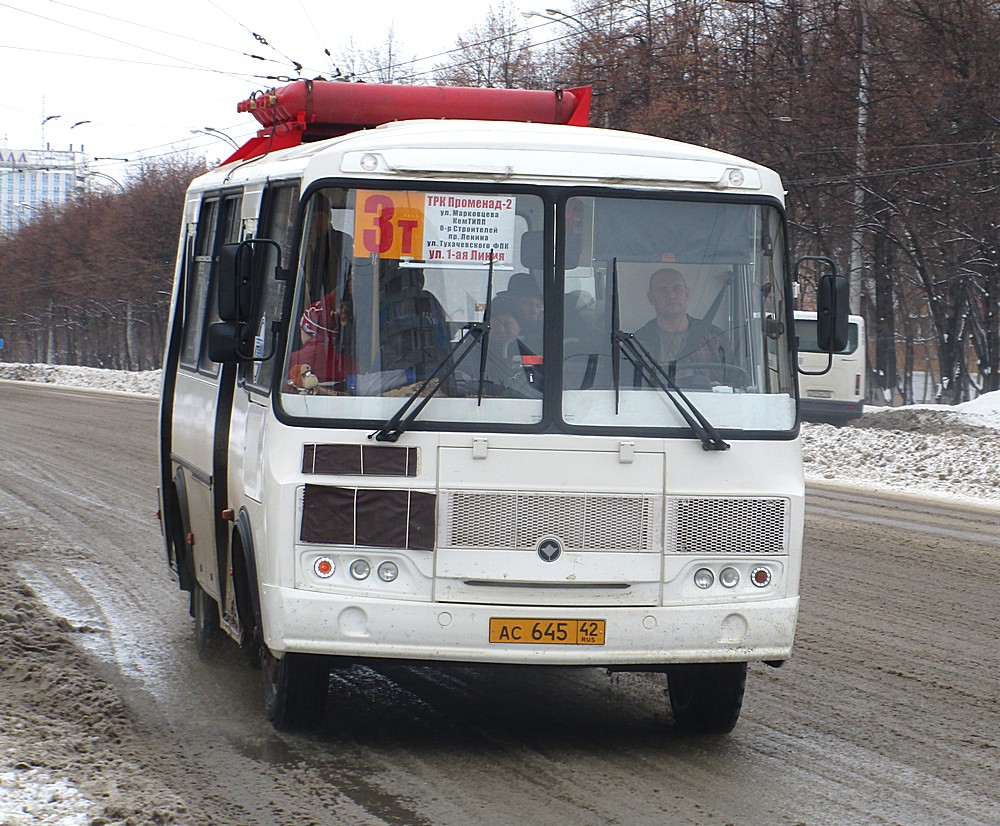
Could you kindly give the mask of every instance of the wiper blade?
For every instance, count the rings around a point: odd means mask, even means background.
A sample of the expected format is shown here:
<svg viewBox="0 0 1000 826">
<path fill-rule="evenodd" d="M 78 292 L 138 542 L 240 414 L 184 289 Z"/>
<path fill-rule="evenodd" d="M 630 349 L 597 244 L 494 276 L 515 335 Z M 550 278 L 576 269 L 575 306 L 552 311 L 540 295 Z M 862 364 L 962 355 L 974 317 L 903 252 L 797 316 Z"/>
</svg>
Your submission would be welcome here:
<svg viewBox="0 0 1000 826">
<path fill-rule="evenodd" d="M 724 451 L 730 449 L 730 444 L 724 441 L 716 429 L 684 394 L 670 375 L 656 360 L 646 347 L 631 333 L 626 333 L 616 328 L 614 332 L 614 338 L 619 344 L 620 350 L 633 365 L 639 369 L 642 376 L 661 389 L 670 400 L 693 432 L 702 442 L 703 450 Z"/>
<path fill-rule="evenodd" d="M 461 363 L 472 351 L 484 333 L 484 325 L 479 322 L 473 322 L 464 326 L 461 338 L 451 346 L 444 357 L 434 370 L 407 399 L 395 414 L 391 417 L 376 431 L 367 438 L 382 441 L 395 442 L 416 418 L 438 390 L 443 382 L 452 375 Z M 423 398 L 419 405 L 407 414 L 411 406 L 440 375 L 440 379 Z M 452 359 L 463 345 L 467 345 L 462 353 L 456 358 Z"/>
</svg>

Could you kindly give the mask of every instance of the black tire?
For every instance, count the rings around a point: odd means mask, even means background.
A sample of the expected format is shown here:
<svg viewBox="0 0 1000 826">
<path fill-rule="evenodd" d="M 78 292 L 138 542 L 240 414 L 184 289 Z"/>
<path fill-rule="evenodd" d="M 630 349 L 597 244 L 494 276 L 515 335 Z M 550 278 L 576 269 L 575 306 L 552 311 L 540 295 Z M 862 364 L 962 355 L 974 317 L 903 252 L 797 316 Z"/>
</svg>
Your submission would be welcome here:
<svg viewBox="0 0 1000 826">
<path fill-rule="evenodd" d="M 289 653 L 278 659 L 263 645 L 261 660 L 265 713 L 275 728 L 282 731 L 315 729 L 322 722 L 329 681 L 329 665 L 325 657 L 313 655 Z"/>
<path fill-rule="evenodd" d="M 738 721 L 745 692 L 747 663 L 694 663 L 669 666 L 667 672 L 669 698 L 677 727 L 684 732 L 700 734 L 725 734 L 731 732 Z"/>
<path fill-rule="evenodd" d="M 199 656 L 203 659 L 210 659 L 212 656 L 221 636 L 217 602 L 196 582 L 192 586 L 191 598 L 192 612 L 195 624 L 195 643 Z"/>
</svg>

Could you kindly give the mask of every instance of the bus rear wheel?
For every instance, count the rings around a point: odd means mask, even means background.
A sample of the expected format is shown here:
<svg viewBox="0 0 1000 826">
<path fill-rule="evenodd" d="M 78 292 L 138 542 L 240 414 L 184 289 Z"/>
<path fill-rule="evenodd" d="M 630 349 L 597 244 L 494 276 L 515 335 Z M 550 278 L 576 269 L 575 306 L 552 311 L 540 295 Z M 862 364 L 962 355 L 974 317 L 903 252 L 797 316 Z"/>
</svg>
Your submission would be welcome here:
<svg viewBox="0 0 1000 826">
<path fill-rule="evenodd" d="M 745 692 L 747 663 L 692 663 L 672 665 L 667 668 L 668 691 L 675 722 L 678 728 L 686 733 L 709 734 L 724 734 L 732 731 L 739 717 Z"/>
<path fill-rule="evenodd" d="M 273 655 L 267 647 L 263 645 L 261 661 L 265 712 L 267 717 L 279 731 L 315 729 L 322 721 L 329 680 L 329 666 L 325 657 L 314 655 L 287 653 L 279 659 Z"/>
</svg>

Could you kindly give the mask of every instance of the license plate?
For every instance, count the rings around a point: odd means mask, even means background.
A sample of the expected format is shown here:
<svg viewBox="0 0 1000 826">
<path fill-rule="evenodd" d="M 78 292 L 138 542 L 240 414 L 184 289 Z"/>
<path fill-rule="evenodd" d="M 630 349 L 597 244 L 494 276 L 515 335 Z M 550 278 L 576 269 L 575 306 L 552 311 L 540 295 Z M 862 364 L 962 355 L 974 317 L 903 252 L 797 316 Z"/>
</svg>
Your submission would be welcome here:
<svg viewBox="0 0 1000 826">
<path fill-rule="evenodd" d="M 550 644 L 581 645 L 603 645 L 605 641 L 605 619 L 506 619 L 490 618 L 489 639 L 490 643 L 503 643 L 545 645 Z"/>
</svg>

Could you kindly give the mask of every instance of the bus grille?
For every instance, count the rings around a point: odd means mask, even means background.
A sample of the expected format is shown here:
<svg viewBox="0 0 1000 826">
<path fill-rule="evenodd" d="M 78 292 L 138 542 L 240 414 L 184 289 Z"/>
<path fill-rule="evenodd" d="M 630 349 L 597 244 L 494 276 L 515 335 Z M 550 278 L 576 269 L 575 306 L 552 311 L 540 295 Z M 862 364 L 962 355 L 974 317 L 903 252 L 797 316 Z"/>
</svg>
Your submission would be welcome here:
<svg viewBox="0 0 1000 826">
<path fill-rule="evenodd" d="M 442 528 L 441 547 L 446 548 L 533 550 L 541 537 L 554 535 L 562 540 L 567 551 L 644 551 L 659 550 L 661 545 L 661 511 L 656 497 L 638 495 L 550 494 L 529 492 L 465 491 L 442 491 Z"/>
<path fill-rule="evenodd" d="M 667 552 L 681 553 L 774 554 L 787 554 L 789 503 L 787 499 L 775 497 L 727 497 L 723 498 L 680 497 L 667 499 Z"/>
</svg>

